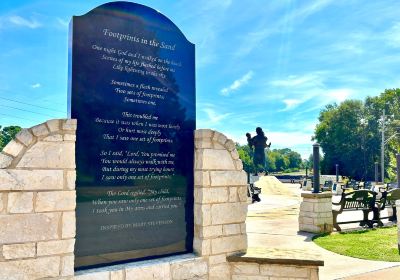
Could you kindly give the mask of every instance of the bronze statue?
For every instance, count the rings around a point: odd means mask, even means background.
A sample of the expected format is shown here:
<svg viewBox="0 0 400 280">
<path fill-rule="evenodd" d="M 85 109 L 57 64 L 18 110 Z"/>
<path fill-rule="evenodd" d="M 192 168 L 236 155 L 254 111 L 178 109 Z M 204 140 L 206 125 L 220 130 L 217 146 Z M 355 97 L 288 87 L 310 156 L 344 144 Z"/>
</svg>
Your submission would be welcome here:
<svg viewBox="0 0 400 280">
<path fill-rule="evenodd" d="M 257 135 L 253 137 L 252 138 L 250 133 L 246 133 L 247 140 L 249 145 L 251 149 L 252 152 L 254 146 L 253 161 L 256 169 L 255 172 L 255 176 L 259 172 L 267 171 L 265 169 L 265 148 L 269 148 L 271 145 L 271 141 L 268 145 L 267 142 L 268 138 L 265 135 L 261 127 L 257 127 L 256 130 Z"/>
</svg>

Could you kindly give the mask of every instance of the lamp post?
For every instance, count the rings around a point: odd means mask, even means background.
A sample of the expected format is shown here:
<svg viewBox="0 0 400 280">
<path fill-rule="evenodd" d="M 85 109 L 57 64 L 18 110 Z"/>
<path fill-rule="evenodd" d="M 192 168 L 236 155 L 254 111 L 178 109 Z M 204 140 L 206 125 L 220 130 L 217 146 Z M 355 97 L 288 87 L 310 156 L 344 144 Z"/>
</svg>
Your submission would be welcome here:
<svg viewBox="0 0 400 280">
<path fill-rule="evenodd" d="M 384 158 L 385 146 L 390 140 L 400 134 L 398 133 L 400 132 L 396 132 L 385 140 L 385 124 L 386 120 L 385 109 L 383 109 L 382 120 L 382 125 L 381 144 L 381 180 L 383 184 L 384 182 L 385 169 L 384 166 Z"/>
<path fill-rule="evenodd" d="M 381 180 L 383 184 L 384 182 L 384 157 L 385 139 L 385 124 L 386 118 L 385 113 L 385 109 L 383 109 L 382 120 L 382 127 L 381 144 Z"/>
<path fill-rule="evenodd" d="M 375 183 L 378 183 L 379 178 L 378 175 L 379 163 L 377 162 L 375 162 Z"/>
<path fill-rule="evenodd" d="M 339 164 L 335 164 L 336 170 L 336 182 L 339 182 Z"/>
<path fill-rule="evenodd" d="M 313 193 L 319 193 L 320 191 L 320 184 L 319 165 L 320 161 L 319 154 L 319 149 L 320 145 L 318 143 L 314 143 L 316 144 L 313 144 Z"/>
</svg>

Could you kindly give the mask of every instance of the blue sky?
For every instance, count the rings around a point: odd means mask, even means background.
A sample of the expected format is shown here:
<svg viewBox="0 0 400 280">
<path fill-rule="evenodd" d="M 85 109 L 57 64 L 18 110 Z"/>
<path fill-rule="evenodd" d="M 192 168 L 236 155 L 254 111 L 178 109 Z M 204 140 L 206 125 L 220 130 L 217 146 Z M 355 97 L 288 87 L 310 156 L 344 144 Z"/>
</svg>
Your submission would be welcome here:
<svg viewBox="0 0 400 280">
<path fill-rule="evenodd" d="M 272 144 L 272 148 L 290 147 L 306 157 L 311 153 L 311 139 L 319 112 L 326 104 L 377 95 L 386 89 L 400 87 L 400 20 L 398 16 L 400 1 L 324 0 L 309 1 L 279 0 L 270 1 L 252 0 L 248 1 L 218 0 L 196 1 L 192 0 L 170 1 L 137 1 L 158 10 L 171 19 L 196 46 L 197 127 L 217 129 L 237 142 L 245 143 L 245 132 L 254 133 L 256 127 L 261 125 Z M 22 1 L 0 1 L 0 125 L 5 126 L 16 124 L 27 128 L 48 119 L 66 117 L 67 87 L 68 23 L 73 15 L 80 15 L 105 2 L 101 1 L 42 0 Z"/>
</svg>

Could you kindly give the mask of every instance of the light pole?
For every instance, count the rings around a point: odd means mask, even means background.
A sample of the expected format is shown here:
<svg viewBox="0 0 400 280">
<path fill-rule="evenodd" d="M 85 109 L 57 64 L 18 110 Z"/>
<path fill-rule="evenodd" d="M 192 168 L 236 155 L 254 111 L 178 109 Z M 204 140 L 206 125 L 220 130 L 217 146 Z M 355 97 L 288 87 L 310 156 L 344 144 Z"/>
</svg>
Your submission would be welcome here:
<svg viewBox="0 0 400 280">
<path fill-rule="evenodd" d="M 398 133 L 400 132 L 396 132 L 385 140 L 385 124 L 386 120 L 385 109 L 383 109 L 382 120 L 382 126 L 381 145 L 381 180 L 383 184 L 384 182 L 384 170 L 385 172 L 384 163 L 384 156 L 385 146 L 390 140 L 400 134 Z M 396 119 L 395 121 L 397 121 Z"/>
<path fill-rule="evenodd" d="M 318 143 L 314 143 L 316 144 L 313 144 L 313 193 L 319 193 L 320 191 L 320 181 L 319 166 L 320 162 L 319 151 L 319 147 L 320 147 Z"/>
<path fill-rule="evenodd" d="M 386 120 L 385 113 L 385 109 L 383 109 L 382 122 L 382 127 L 381 144 L 381 180 L 383 184 L 384 182 L 384 155 L 385 137 L 385 118 Z"/>
</svg>

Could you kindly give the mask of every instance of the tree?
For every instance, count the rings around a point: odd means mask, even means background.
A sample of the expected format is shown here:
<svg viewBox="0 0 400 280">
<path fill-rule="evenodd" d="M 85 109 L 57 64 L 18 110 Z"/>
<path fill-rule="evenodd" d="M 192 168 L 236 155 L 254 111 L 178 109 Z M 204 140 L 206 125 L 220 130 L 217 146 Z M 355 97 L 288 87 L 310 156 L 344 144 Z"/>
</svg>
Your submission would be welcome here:
<svg viewBox="0 0 400 280">
<path fill-rule="evenodd" d="M 350 176 L 356 179 L 373 180 L 374 174 L 374 162 L 380 161 L 381 131 L 382 125 L 381 116 L 384 108 L 388 117 L 386 118 L 386 137 L 393 135 L 396 131 L 397 124 L 396 120 L 400 120 L 400 89 L 387 90 L 377 97 L 368 97 L 365 101 L 353 100 L 349 100 L 345 101 L 339 105 L 335 104 L 328 105 L 320 113 L 314 137 L 320 144 L 324 154 L 324 160 L 321 161 L 321 171 L 325 174 L 334 174 L 335 170 L 335 164 L 339 164 L 341 174 Z M 388 144 L 385 153 L 385 158 L 386 174 L 390 179 L 394 179 L 394 166 L 389 164 L 400 147 L 399 142 L 399 138 L 393 138 Z"/>
<path fill-rule="evenodd" d="M 17 126 L 10 126 L 2 128 L 0 125 L 0 151 L 13 139 L 14 139 L 16 134 L 20 131 L 21 131 L 21 127 Z"/>
<path fill-rule="evenodd" d="M 242 160 L 243 168 L 247 173 L 251 173 L 254 172 L 255 168 L 254 164 L 253 163 L 252 152 L 249 146 L 247 145 L 245 145 L 241 146 L 240 144 L 236 143 L 236 148 L 238 152 L 239 156 L 240 159 Z"/>
<path fill-rule="evenodd" d="M 267 149 L 265 150 L 266 158 L 266 169 L 268 172 L 285 171 L 297 170 L 302 168 L 302 160 L 300 154 L 287 148 L 283 149 L 277 149 L 271 150 Z M 244 170 L 247 172 L 255 172 L 255 167 L 253 163 L 252 151 L 248 145 L 244 145 L 236 144 L 236 146 L 239 156 L 242 161 Z"/>
</svg>

